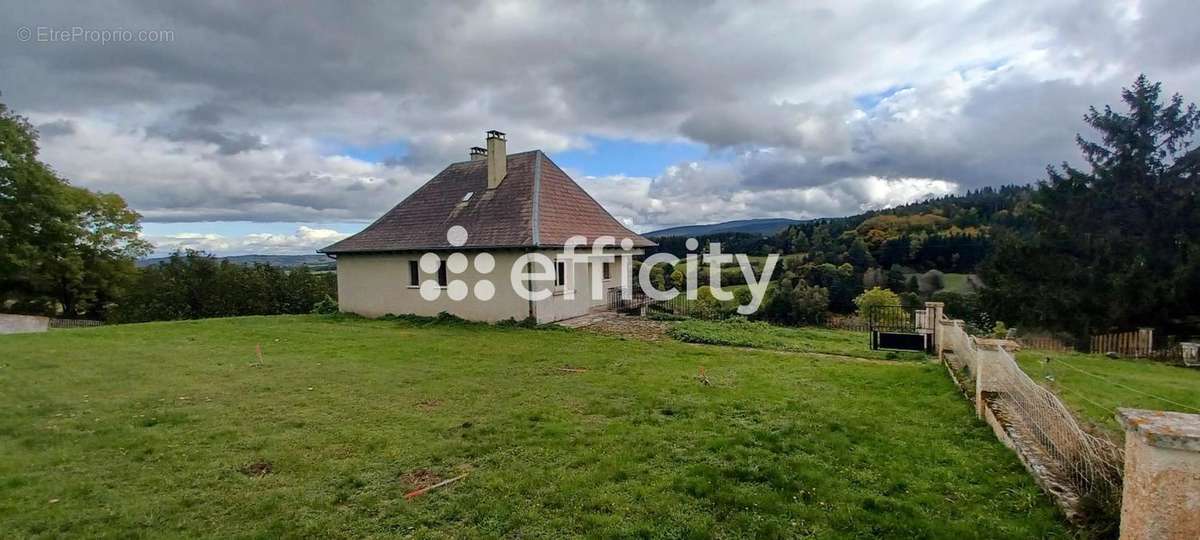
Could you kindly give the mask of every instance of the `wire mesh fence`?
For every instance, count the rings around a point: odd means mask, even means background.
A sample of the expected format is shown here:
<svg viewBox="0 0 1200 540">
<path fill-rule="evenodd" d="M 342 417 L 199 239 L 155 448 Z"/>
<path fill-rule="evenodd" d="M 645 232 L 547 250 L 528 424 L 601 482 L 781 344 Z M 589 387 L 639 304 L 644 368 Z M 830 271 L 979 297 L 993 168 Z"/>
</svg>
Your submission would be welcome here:
<svg viewBox="0 0 1200 540">
<path fill-rule="evenodd" d="M 1121 448 L 1106 438 L 1098 437 L 1084 430 L 1071 412 L 1054 393 L 1035 382 L 1020 367 L 1010 353 L 1001 348 L 982 348 L 976 339 L 965 331 L 961 322 L 944 319 L 939 323 L 943 348 L 951 352 L 955 361 L 965 369 L 975 381 L 978 398 L 985 402 L 979 405 L 990 409 L 1012 438 L 1045 467 L 1047 473 L 1058 483 L 1068 487 L 1078 496 L 1102 500 L 1114 500 L 1120 497 L 1123 453 Z"/>
</svg>

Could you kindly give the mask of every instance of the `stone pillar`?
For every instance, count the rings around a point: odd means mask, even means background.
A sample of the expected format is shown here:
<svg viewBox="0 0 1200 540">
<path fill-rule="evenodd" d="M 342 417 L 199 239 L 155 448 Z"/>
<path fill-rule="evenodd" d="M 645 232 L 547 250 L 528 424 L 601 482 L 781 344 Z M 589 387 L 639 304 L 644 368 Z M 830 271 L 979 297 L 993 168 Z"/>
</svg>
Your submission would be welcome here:
<svg viewBox="0 0 1200 540">
<path fill-rule="evenodd" d="M 1183 362 L 1186 365 L 1200 365 L 1200 343 L 1190 342 L 1184 342 L 1179 344 L 1181 350 Z"/>
<path fill-rule="evenodd" d="M 940 329 L 940 322 L 943 315 L 944 303 L 940 302 L 925 302 L 927 322 L 929 321 L 929 326 L 932 330 L 933 334 L 932 338 L 936 351 L 938 362 L 943 360 L 943 333 Z"/>
<path fill-rule="evenodd" d="M 1121 513 L 1120 536 L 1123 540 L 1159 539 L 1200 539 L 1200 415 L 1170 412 L 1120 408 L 1116 415 L 1126 432 L 1124 482 Z"/>
</svg>

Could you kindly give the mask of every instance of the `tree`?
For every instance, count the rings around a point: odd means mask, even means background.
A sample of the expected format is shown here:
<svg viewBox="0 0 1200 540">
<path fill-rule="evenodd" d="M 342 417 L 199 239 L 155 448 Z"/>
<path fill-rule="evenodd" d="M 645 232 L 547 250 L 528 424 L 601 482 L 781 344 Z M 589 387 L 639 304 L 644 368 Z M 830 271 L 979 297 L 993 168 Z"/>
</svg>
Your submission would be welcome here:
<svg viewBox="0 0 1200 540">
<path fill-rule="evenodd" d="M 1186 105 L 1179 94 L 1163 100 L 1161 85 L 1141 76 L 1121 94 L 1127 112 L 1091 108 L 1084 118 L 1101 136 L 1096 142 L 1077 135 L 1077 142 L 1091 170 L 1085 171 L 1064 163 L 1060 169 L 1048 167 L 1048 179 L 1040 182 L 1029 209 L 1032 227 L 1011 229 L 999 235 L 994 252 L 981 267 L 981 274 L 988 287 L 982 292 L 990 313 L 1011 323 L 1072 332 L 1078 337 L 1119 327 L 1169 324 L 1195 314 L 1200 296 L 1200 149 L 1194 148 L 1192 136 L 1200 124 L 1200 114 L 1194 104 Z"/>
<path fill-rule="evenodd" d="M 858 310 L 860 315 L 865 315 L 872 311 L 881 308 L 896 306 L 900 306 L 901 302 L 899 296 L 891 290 L 875 287 L 862 293 L 854 299 L 854 303 Z"/>
<path fill-rule="evenodd" d="M 790 295 L 791 305 L 791 316 L 794 321 L 800 323 L 819 323 L 829 310 L 830 298 L 829 291 L 823 287 L 811 286 L 801 280 L 792 290 Z"/>
<path fill-rule="evenodd" d="M 881 267 L 872 267 L 865 270 L 862 277 L 862 284 L 865 289 L 877 287 L 889 287 L 889 276 Z"/>
<path fill-rule="evenodd" d="M 10 305 L 12 310 L 76 316 L 83 312 L 98 318 L 133 276 L 135 259 L 149 251 L 149 244 L 139 239 L 139 216 L 117 195 L 91 192 L 71 185 L 38 159 L 37 134 L 29 122 L 0 103 L 0 305 Z"/>
<path fill-rule="evenodd" d="M 919 292 L 927 295 L 932 294 L 944 288 L 944 274 L 940 271 L 935 269 L 931 269 L 920 276 L 918 281 L 919 287 Z"/>
<path fill-rule="evenodd" d="M 704 319 L 715 319 L 719 318 L 721 308 L 721 304 L 715 297 L 710 286 L 703 286 L 698 288 L 696 301 L 694 303 L 691 310 L 691 315 L 697 318 Z"/>
<path fill-rule="evenodd" d="M 293 314 L 309 313 L 321 303 L 323 311 L 336 302 L 336 277 L 333 273 L 316 274 L 303 267 L 289 269 L 263 264 L 244 266 L 227 261 L 221 261 L 201 252 L 174 253 L 165 261 L 140 270 L 136 284 L 115 308 L 113 318 L 121 322 L 132 322 L 254 315 Z"/>
</svg>

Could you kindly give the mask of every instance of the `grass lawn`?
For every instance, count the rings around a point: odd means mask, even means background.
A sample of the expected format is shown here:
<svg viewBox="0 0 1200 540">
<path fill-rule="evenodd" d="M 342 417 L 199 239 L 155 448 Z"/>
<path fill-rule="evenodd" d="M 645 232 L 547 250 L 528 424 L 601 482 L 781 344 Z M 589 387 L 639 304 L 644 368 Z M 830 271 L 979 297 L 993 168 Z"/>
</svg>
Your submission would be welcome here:
<svg viewBox="0 0 1200 540">
<path fill-rule="evenodd" d="M 972 274 L 960 273 L 943 273 L 943 287 L 938 290 L 960 294 L 972 294 L 978 292 L 971 280 Z M 906 280 L 912 277 L 916 277 L 920 278 L 921 273 L 909 273 L 904 275 Z"/>
<path fill-rule="evenodd" d="M 1200 369 L 1179 367 L 1149 361 L 1129 359 L 1113 359 L 1099 355 L 1028 350 L 1017 353 L 1018 364 L 1035 380 L 1055 390 L 1062 399 L 1084 419 L 1114 434 L 1124 433 L 1114 416 L 1116 407 L 1126 407 L 1194 413 L 1200 413 Z M 1049 363 L 1043 362 L 1046 357 L 1051 359 Z"/>
<path fill-rule="evenodd" d="M 943 288 L 940 290 L 962 294 L 970 294 L 975 292 L 975 289 L 969 280 L 969 274 L 959 273 L 946 273 L 943 277 Z"/>
<path fill-rule="evenodd" d="M 920 353 L 897 351 L 870 350 L 868 333 L 862 332 L 852 332 L 814 327 L 785 327 L 736 319 L 728 321 L 711 321 L 691 319 L 674 323 L 669 333 L 673 338 L 686 342 L 800 352 L 807 352 L 853 356 L 864 358 L 899 360 L 924 360 L 926 355 Z"/>
<path fill-rule="evenodd" d="M 364 537 L 412 534 L 421 537 L 772 537 L 1039 538 L 1067 536 L 1060 517 L 1016 460 L 973 415 L 939 365 L 909 362 L 869 362 L 662 342 L 631 341 L 581 332 L 297 316 L 154 323 L 0 337 L 0 536 Z M 414 487 L 466 473 L 467 478 L 411 500 L 402 497 Z M 712 385 L 702 385 L 697 376 L 702 365 Z"/>
</svg>

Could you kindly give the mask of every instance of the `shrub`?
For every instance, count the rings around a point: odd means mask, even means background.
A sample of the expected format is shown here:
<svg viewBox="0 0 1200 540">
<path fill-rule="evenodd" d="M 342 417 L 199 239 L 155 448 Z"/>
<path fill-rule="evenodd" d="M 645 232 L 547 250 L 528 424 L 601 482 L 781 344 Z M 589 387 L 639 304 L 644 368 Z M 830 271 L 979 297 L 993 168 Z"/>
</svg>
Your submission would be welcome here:
<svg viewBox="0 0 1200 540">
<path fill-rule="evenodd" d="M 670 275 L 670 284 L 675 287 L 682 289 L 686 288 L 686 276 L 682 269 L 682 265 L 679 265 Z"/>
<path fill-rule="evenodd" d="M 753 294 L 748 287 L 736 289 L 734 292 L 734 300 L 737 305 L 748 305 L 753 299 Z"/>
<path fill-rule="evenodd" d="M 863 315 L 872 310 L 882 307 L 898 306 L 902 304 L 900 298 L 896 293 L 879 287 L 875 287 L 862 293 L 854 299 L 854 303 L 857 308 L 860 315 Z"/>
<path fill-rule="evenodd" d="M 692 315 L 698 318 L 707 319 L 715 319 L 720 317 L 721 304 L 712 293 L 712 289 L 708 286 L 702 286 L 697 291 L 697 298 L 691 311 Z"/>
<path fill-rule="evenodd" d="M 339 307 L 337 301 L 333 299 L 330 295 L 325 295 L 323 299 L 315 303 L 310 313 L 317 314 L 334 314 L 339 312 Z"/>
<path fill-rule="evenodd" d="M 923 294 L 932 294 L 944 288 L 944 274 L 936 269 L 932 269 L 921 275 L 918 281 L 919 291 Z"/>
<path fill-rule="evenodd" d="M 898 295 L 901 305 L 908 310 L 915 310 L 923 308 L 923 303 L 918 295 L 913 292 L 905 292 Z"/>
<path fill-rule="evenodd" d="M 802 281 L 792 289 L 790 297 L 791 305 L 791 312 L 794 322 L 818 323 L 824 315 L 828 312 L 830 301 L 828 289 L 816 286 L 811 286 Z"/>
</svg>

